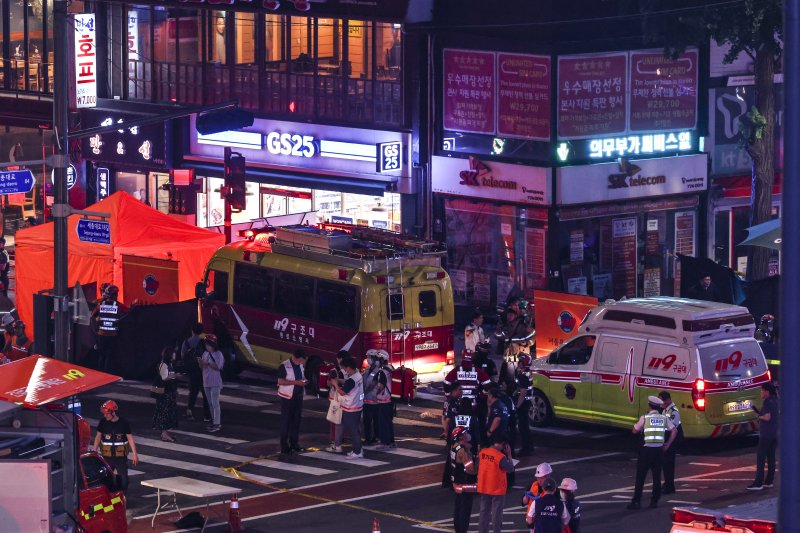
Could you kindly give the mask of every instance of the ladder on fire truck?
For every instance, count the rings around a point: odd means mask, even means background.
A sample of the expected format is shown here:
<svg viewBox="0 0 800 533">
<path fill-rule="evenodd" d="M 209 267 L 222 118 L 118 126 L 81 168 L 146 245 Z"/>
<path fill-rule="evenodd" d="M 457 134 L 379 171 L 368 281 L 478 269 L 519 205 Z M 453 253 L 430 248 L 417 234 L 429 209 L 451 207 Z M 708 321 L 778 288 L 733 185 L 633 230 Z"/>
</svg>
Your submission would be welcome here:
<svg viewBox="0 0 800 533">
<path fill-rule="evenodd" d="M 397 232 L 349 224 L 325 223 L 317 226 L 301 225 L 278 227 L 272 247 L 273 252 L 311 260 L 320 261 L 335 265 L 361 269 L 368 274 L 373 274 L 385 269 L 385 282 L 388 296 L 386 314 L 388 328 L 386 332 L 389 355 L 394 353 L 395 334 L 399 334 L 402 350 L 401 364 L 405 366 L 405 358 L 407 337 L 404 333 L 411 325 L 405 322 L 404 268 L 411 266 L 441 267 L 441 259 L 447 251 L 442 244 L 432 241 L 415 239 Z M 402 326 L 400 330 L 392 330 L 391 325 L 392 320 L 391 295 L 400 295 L 401 316 Z M 399 280 L 399 286 L 393 286 L 395 274 Z"/>
</svg>

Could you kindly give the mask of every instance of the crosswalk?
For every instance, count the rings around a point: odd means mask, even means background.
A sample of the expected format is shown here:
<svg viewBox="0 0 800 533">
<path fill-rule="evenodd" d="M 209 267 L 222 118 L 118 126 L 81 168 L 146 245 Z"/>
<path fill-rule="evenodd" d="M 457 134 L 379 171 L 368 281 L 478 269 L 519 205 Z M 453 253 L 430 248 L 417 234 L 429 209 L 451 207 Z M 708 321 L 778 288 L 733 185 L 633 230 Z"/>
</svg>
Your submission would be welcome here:
<svg viewBox="0 0 800 533">
<path fill-rule="evenodd" d="M 435 438 L 398 438 L 397 448 L 364 446 L 364 458 L 356 459 L 314 448 L 288 457 L 277 454 L 261 455 L 265 450 L 276 451 L 277 439 L 262 439 L 270 433 L 253 431 L 237 433 L 230 428 L 242 427 L 241 416 L 260 416 L 259 421 L 273 426 L 273 436 L 276 421 L 267 422 L 266 415 L 280 415 L 280 401 L 274 389 L 246 384 L 231 384 L 221 396 L 224 434 L 202 432 L 200 423 L 181 425 L 181 429 L 170 430 L 177 442 L 161 441 L 156 431 L 150 432 L 135 429 L 134 434 L 139 460 L 128 472 L 132 476 L 128 495 L 129 507 L 139 515 L 152 505 L 150 490 L 140 485 L 140 481 L 180 475 L 241 488 L 246 495 L 316 483 L 323 483 L 418 465 L 430 464 L 445 460 L 443 441 Z M 100 392 L 86 394 L 83 401 L 85 414 L 91 414 L 103 399 L 115 399 L 127 417 L 137 417 L 132 422 L 134 428 L 148 427 L 155 401 L 149 396 L 150 386 L 145 383 L 126 380 L 105 388 Z M 438 408 L 416 405 L 401 409 L 394 422 L 400 425 L 431 427 L 430 435 L 438 435 L 440 425 L 421 420 L 427 412 L 438 413 Z M 303 417 L 325 419 L 327 402 L 312 396 L 305 402 Z M 186 388 L 179 388 L 178 405 L 186 405 Z M 96 427 L 98 419 L 86 418 L 92 427 Z"/>
</svg>

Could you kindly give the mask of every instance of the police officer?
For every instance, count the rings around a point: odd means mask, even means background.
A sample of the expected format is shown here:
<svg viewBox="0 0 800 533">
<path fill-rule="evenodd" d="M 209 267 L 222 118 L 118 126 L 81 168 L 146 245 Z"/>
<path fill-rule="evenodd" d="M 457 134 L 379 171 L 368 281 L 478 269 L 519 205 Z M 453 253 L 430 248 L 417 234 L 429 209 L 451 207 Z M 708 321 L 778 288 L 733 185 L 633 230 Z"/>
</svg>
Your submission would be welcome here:
<svg viewBox="0 0 800 533">
<path fill-rule="evenodd" d="M 98 367 L 101 371 L 110 372 L 112 368 L 112 359 L 116 351 L 120 320 L 127 314 L 128 308 L 117 301 L 119 290 L 116 285 L 108 285 L 103 299 L 93 312 L 94 321 L 96 325 L 97 343 L 99 355 Z"/>
<path fill-rule="evenodd" d="M 126 491 L 128 484 L 128 453 L 132 451 L 132 461 L 134 466 L 138 464 L 138 455 L 129 423 L 123 418 L 118 415 L 118 404 L 111 399 L 102 404 L 101 411 L 103 418 L 98 424 L 96 436 L 94 442 L 94 446 L 120 477 L 121 490 Z"/>
<path fill-rule="evenodd" d="M 487 400 L 489 409 L 486 426 L 486 432 L 484 436 L 484 446 L 490 446 L 494 438 L 499 435 L 505 435 L 508 429 L 510 414 L 506 405 L 501 398 L 503 394 L 498 387 L 492 387 L 488 392 Z"/>
<path fill-rule="evenodd" d="M 529 416 L 532 405 L 531 401 L 532 397 L 532 383 L 529 372 L 530 372 L 531 358 L 529 354 L 522 354 L 519 359 L 517 368 L 515 375 L 516 386 L 514 392 L 515 396 L 516 418 L 518 430 L 521 437 L 522 447 L 520 451 L 520 455 L 530 455 L 534 450 L 529 422 Z"/>
<path fill-rule="evenodd" d="M 483 388 L 488 386 L 492 383 L 488 375 L 482 370 L 473 366 L 473 353 L 465 350 L 462 355 L 461 364 L 449 372 L 444 380 L 445 392 L 449 392 L 449 389 L 456 380 L 461 383 L 462 391 L 462 396 L 471 403 L 471 411 L 474 416 L 475 433 L 480 439 L 473 439 L 476 444 L 482 440 L 482 426 L 486 413 L 486 408 L 485 397 L 483 394 Z"/>
<path fill-rule="evenodd" d="M 663 465 L 664 481 L 661 494 L 675 494 L 675 488 L 674 482 L 675 474 L 675 463 L 677 450 L 683 439 L 683 431 L 681 423 L 680 413 L 672 400 L 669 391 L 661 391 L 658 396 L 663 402 L 663 414 L 669 418 L 677 429 L 677 437 L 672 446 L 664 450 L 663 455 Z"/>
<path fill-rule="evenodd" d="M 664 450 L 670 448 L 677 437 L 677 429 L 669 418 L 658 410 L 663 407 L 663 401 L 656 396 L 648 396 L 649 412 L 640 417 L 632 429 L 633 434 L 643 434 L 643 446 L 639 449 L 634 496 L 627 508 L 633 510 L 642 508 L 640 502 L 648 470 L 652 472 L 652 491 L 650 507 L 655 508 L 660 497 L 661 489 L 661 475 L 662 457 Z M 665 438 L 668 431 L 669 439 Z"/>
<path fill-rule="evenodd" d="M 456 420 L 461 409 L 462 395 L 462 390 L 461 383 L 456 380 L 451 386 L 449 395 L 445 399 L 442 416 L 442 422 L 443 434 L 447 440 L 446 449 L 450 450 L 453 443 L 451 436 L 455 434 L 455 430 L 457 427 Z M 451 479 L 452 475 L 452 460 L 446 459 L 442 483 L 442 488 L 450 488 L 452 483 Z"/>
<path fill-rule="evenodd" d="M 555 480 L 548 478 L 543 483 L 543 495 L 534 501 L 529 510 L 526 516 L 526 522 L 532 529 L 532 533 L 561 533 L 563 526 L 569 524 L 570 516 L 564 504 L 556 493 L 557 486 Z"/>
<path fill-rule="evenodd" d="M 456 533 L 467 533 L 470 521 L 474 493 L 477 491 L 477 468 L 473 451 L 470 433 L 463 427 L 456 427 L 451 437 L 453 443 L 449 452 L 449 459 L 451 476 L 450 480 L 455 494 L 454 519 L 454 528 Z"/>
</svg>

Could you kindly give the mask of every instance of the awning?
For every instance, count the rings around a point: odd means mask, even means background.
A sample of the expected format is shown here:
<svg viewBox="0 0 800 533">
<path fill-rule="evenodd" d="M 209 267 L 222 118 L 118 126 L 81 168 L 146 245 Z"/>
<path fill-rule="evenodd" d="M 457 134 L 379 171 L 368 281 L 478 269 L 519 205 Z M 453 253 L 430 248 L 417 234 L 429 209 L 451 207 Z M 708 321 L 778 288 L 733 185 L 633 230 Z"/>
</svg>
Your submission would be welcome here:
<svg viewBox="0 0 800 533">
<path fill-rule="evenodd" d="M 713 178 L 713 184 L 722 187 L 723 198 L 750 198 L 752 189 L 752 176 L 746 176 L 731 176 L 727 177 Z M 773 195 L 781 194 L 782 188 L 782 172 L 776 172 L 773 184 Z"/>
<path fill-rule="evenodd" d="M 254 167 L 248 166 L 246 170 L 247 180 L 260 183 L 344 192 L 367 195 L 382 195 L 386 192 L 396 190 L 397 178 L 387 180 L 371 179 L 367 176 L 363 179 L 316 174 L 300 170 L 287 171 Z M 223 166 L 214 164 L 186 160 L 181 167 L 194 169 L 198 175 L 223 178 Z"/>
<path fill-rule="evenodd" d="M 120 377 L 38 355 L 34 355 L 0 366 L 0 399 L 27 407 L 36 407 L 65 398 L 120 380 Z"/>
</svg>

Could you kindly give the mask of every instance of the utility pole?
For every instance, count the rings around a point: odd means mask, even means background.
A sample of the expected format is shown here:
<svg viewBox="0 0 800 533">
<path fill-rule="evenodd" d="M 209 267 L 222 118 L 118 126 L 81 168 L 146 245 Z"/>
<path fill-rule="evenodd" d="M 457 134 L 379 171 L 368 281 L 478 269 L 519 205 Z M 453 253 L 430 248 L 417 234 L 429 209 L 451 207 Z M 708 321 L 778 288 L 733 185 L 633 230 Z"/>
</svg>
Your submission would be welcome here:
<svg viewBox="0 0 800 533">
<path fill-rule="evenodd" d="M 69 38 L 70 34 L 68 20 L 67 0 L 53 0 L 54 24 L 54 73 L 53 118 L 56 155 L 54 159 L 55 174 L 53 214 L 54 222 L 54 344 L 54 357 L 59 360 L 69 361 L 69 311 L 67 301 L 68 277 L 68 234 L 67 225 L 69 213 L 67 178 L 69 159 L 68 118 L 69 106 Z"/>
<path fill-rule="evenodd" d="M 784 533 L 800 533 L 800 486 L 795 482 L 800 476 L 800 459 L 797 455 L 797 450 L 800 445 L 800 427 L 797 423 L 796 409 L 800 402 L 800 388 L 794 386 L 795 378 L 800 375 L 800 361 L 795 357 L 794 349 L 800 342 L 800 328 L 796 326 L 800 294 L 800 277 L 796 276 L 800 268 L 800 218 L 800 153 L 797 149 L 800 144 L 800 0 L 784 0 L 784 136 L 785 141 L 783 194 L 782 225 L 781 309 L 779 319 L 780 328 L 779 347 L 781 355 L 781 382 L 788 385 L 781 388 L 781 412 L 783 420 L 780 426 L 780 455 L 781 479 L 779 501 L 779 528 Z"/>
</svg>

